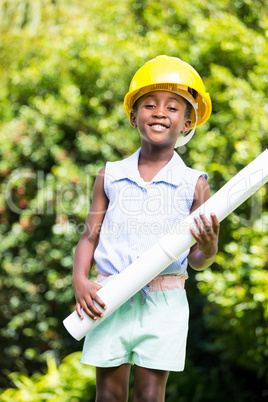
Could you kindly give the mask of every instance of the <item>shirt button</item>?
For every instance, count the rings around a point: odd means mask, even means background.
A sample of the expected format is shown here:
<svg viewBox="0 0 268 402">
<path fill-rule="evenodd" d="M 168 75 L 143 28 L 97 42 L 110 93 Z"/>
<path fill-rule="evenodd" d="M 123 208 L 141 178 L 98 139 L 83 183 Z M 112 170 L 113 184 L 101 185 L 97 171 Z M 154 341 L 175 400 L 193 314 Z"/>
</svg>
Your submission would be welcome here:
<svg viewBox="0 0 268 402">
<path fill-rule="evenodd" d="M 136 250 L 137 249 L 137 245 L 135 244 L 132 245 L 132 250 Z"/>
</svg>

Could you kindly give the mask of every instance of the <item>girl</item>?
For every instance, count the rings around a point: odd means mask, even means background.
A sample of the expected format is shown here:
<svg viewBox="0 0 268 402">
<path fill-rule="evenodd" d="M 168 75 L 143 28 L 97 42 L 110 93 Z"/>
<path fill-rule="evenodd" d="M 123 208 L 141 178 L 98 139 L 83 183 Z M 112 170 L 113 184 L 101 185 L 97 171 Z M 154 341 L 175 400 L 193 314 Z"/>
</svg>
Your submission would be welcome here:
<svg viewBox="0 0 268 402">
<path fill-rule="evenodd" d="M 79 317 L 83 319 L 81 308 L 93 319 L 104 316 L 93 302 L 97 302 L 103 309 L 107 308 L 96 293 L 101 287 L 103 280 L 122 271 L 170 230 L 176 230 L 177 224 L 197 208 L 211 196 L 206 173 L 188 168 L 173 148 L 187 143 L 194 133 L 195 127 L 205 122 L 211 114 L 211 101 L 198 74 L 191 66 L 177 58 L 159 56 L 142 66 L 134 76 L 124 102 L 124 108 L 132 126 L 137 128 L 140 134 L 141 146 L 134 154 L 122 161 L 108 163 L 98 174 L 94 187 L 92 204 L 87 218 L 85 231 L 77 246 L 74 261 L 73 285 L 77 302 L 76 307 Z M 96 366 L 97 401 L 124 402 L 128 400 L 130 364 L 134 364 L 134 378 L 133 401 L 163 402 L 165 398 L 165 387 L 170 371 L 180 371 L 184 369 L 189 310 L 184 285 L 187 275 L 187 261 L 194 270 L 203 270 L 213 263 L 217 251 L 219 224 L 216 216 L 212 214 L 212 225 L 202 213 L 195 221 L 199 232 L 190 229 L 197 242 L 176 261 L 171 264 L 144 288 L 86 336 L 81 362 Z M 94 283 L 87 278 L 95 259 L 97 265 L 98 283 Z"/>
</svg>

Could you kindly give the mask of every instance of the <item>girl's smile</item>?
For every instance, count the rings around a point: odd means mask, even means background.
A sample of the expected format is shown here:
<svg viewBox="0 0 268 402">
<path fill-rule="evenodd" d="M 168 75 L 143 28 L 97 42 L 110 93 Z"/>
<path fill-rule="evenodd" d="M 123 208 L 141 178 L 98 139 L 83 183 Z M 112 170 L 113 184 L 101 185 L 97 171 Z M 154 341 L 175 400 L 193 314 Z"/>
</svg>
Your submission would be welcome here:
<svg viewBox="0 0 268 402">
<path fill-rule="evenodd" d="M 156 132 L 160 132 L 166 130 L 168 127 L 169 129 L 169 127 L 163 124 L 157 123 L 152 123 L 154 124 L 149 124 L 149 125 L 152 129 L 153 130 L 158 131 Z"/>
<path fill-rule="evenodd" d="M 186 102 L 183 98 L 176 94 L 166 91 L 154 91 L 145 95 L 138 100 L 131 115 L 131 122 L 133 126 L 137 127 L 140 133 L 142 142 L 144 141 L 160 145 L 169 144 L 174 146 L 179 134 L 187 132 L 190 128 L 191 120 L 185 118 Z"/>
</svg>

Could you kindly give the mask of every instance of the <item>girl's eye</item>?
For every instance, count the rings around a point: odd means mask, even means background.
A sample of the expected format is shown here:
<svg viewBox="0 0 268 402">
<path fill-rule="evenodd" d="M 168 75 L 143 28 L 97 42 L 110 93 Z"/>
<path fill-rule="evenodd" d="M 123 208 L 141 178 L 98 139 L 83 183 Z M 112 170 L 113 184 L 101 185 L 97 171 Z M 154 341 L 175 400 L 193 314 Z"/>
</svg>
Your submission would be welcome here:
<svg viewBox="0 0 268 402">
<path fill-rule="evenodd" d="M 172 112 L 174 112 L 178 110 L 179 109 L 172 107 L 167 108 Z"/>
<path fill-rule="evenodd" d="M 155 106 L 151 104 L 147 104 L 146 106 L 145 104 L 145 108 L 146 108 L 150 109 L 154 107 Z"/>
</svg>

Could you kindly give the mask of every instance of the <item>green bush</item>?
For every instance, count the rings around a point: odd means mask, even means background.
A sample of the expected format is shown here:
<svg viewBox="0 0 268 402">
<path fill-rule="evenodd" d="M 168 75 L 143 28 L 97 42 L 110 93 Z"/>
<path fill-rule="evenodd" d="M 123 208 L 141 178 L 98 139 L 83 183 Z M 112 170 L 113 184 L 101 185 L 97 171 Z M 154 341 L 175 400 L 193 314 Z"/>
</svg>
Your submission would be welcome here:
<svg viewBox="0 0 268 402">
<path fill-rule="evenodd" d="M 95 398 L 95 368 L 85 365 L 80 364 L 81 352 L 76 352 L 66 357 L 57 368 L 55 357 L 47 357 L 47 372 L 44 374 L 36 373 L 29 377 L 19 372 L 9 374 L 9 377 L 14 384 L 16 388 L 9 388 L 3 391 L 0 397 L 0 402 L 11 402 L 9 401 L 24 402 L 49 401 L 54 402 L 94 402 Z"/>
<path fill-rule="evenodd" d="M 55 357 L 47 357 L 47 372 L 44 374 L 36 373 L 29 377 L 21 373 L 12 373 L 8 376 L 14 384 L 16 388 L 9 388 L 3 391 L 0 397 L 0 402 L 11 402 L 9 401 L 24 402 L 49 401 L 54 402 L 80 402 L 85 401 L 90 402 L 95 400 L 95 368 L 81 364 L 80 360 L 81 352 L 76 352 L 66 357 L 57 368 Z"/>
</svg>

